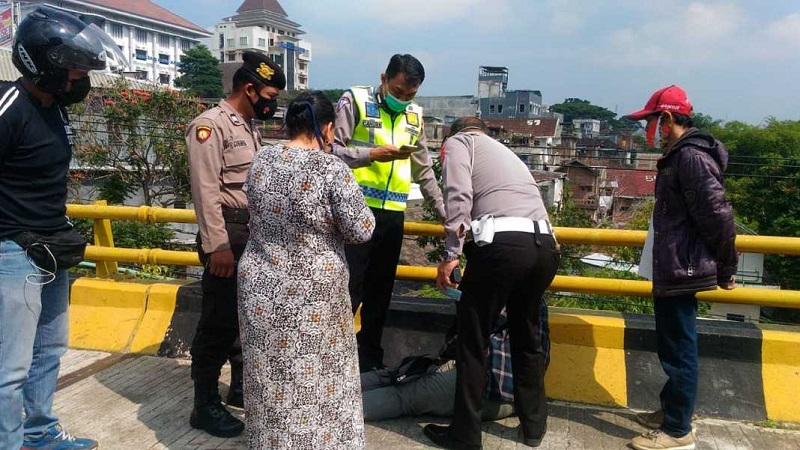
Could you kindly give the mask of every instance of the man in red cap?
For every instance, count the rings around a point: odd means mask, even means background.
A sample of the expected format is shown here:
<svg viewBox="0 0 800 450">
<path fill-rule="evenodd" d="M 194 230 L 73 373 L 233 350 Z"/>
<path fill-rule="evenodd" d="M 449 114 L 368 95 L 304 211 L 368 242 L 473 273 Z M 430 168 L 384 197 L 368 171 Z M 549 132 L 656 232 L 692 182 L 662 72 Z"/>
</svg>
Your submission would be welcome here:
<svg viewBox="0 0 800 450">
<path fill-rule="evenodd" d="M 698 385 L 698 356 L 696 318 L 698 304 L 695 294 L 701 291 L 733 288 L 738 259 L 735 247 L 735 231 L 731 206 L 726 199 L 722 175 L 727 166 L 728 154 L 724 146 L 711 135 L 694 128 L 691 117 L 693 108 L 684 90 L 673 84 L 654 93 L 643 109 L 627 116 L 632 120 L 647 120 L 646 136 L 650 145 L 662 147 L 663 153 L 657 162 L 658 174 L 655 187 L 653 265 L 653 290 L 658 357 L 668 378 L 660 394 L 661 408 L 654 412 L 637 415 L 637 421 L 654 430 L 633 439 L 630 445 L 639 450 L 664 449 L 695 449 L 691 425 Z"/>
</svg>

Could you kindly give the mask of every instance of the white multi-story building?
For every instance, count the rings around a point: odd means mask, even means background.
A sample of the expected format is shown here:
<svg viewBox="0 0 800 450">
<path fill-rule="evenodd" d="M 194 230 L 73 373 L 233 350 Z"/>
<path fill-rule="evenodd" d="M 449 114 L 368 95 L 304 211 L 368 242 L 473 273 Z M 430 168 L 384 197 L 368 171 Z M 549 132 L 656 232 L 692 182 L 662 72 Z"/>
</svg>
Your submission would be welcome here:
<svg viewBox="0 0 800 450">
<path fill-rule="evenodd" d="M 287 14 L 277 0 L 245 0 L 239 8 L 236 15 L 224 19 L 215 26 L 214 36 L 207 40 L 210 49 L 223 65 L 224 76 L 223 85 L 225 91 L 229 92 L 231 88 L 231 78 L 236 69 L 241 65 L 243 51 L 255 51 L 266 54 L 283 67 L 287 77 L 287 89 L 309 89 L 309 64 L 311 60 L 311 43 L 299 37 L 306 33 L 300 29 L 301 25 L 289 20 Z"/>
<path fill-rule="evenodd" d="M 84 20 L 97 22 L 111 36 L 130 61 L 130 67 L 124 70 L 134 78 L 152 81 L 163 85 L 174 86 L 174 79 L 180 75 L 178 71 L 181 54 L 200 44 L 201 40 L 212 36 L 210 32 L 148 0 L 27 0 L 19 5 L 20 18 L 23 18 L 40 4 L 46 4 L 83 15 Z"/>
</svg>

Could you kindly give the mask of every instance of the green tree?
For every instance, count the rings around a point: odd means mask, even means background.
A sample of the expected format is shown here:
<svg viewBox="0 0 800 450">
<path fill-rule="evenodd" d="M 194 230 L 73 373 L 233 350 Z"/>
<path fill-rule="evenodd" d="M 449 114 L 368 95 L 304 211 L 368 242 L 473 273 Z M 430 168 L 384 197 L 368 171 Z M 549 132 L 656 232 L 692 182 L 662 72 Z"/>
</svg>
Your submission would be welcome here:
<svg viewBox="0 0 800 450">
<path fill-rule="evenodd" d="M 616 118 L 616 114 L 612 111 L 600 106 L 593 105 L 587 100 L 576 98 L 567 98 L 564 102 L 550 106 L 551 111 L 563 114 L 565 122 L 571 122 L 575 119 L 595 119 L 603 121 L 611 121 Z"/>
<path fill-rule="evenodd" d="M 736 121 L 726 123 L 714 130 L 715 136 L 725 144 L 730 154 L 730 161 L 726 176 L 727 192 L 739 221 L 762 235 L 800 237 L 800 176 L 797 171 L 800 166 L 800 121 L 783 121 L 768 119 L 763 125 L 755 126 Z M 800 258 L 776 255 L 768 255 L 765 259 L 765 283 L 781 285 L 784 289 L 800 289 L 800 278 L 796 273 Z"/>
<path fill-rule="evenodd" d="M 203 45 L 199 45 L 184 53 L 181 57 L 181 63 L 179 69 L 181 76 L 175 79 L 175 84 L 177 87 L 186 88 L 198 96 L 204 98 L 220 98 L 224 97 L 222 86 L 222 78 L 223 74 L 219 62 L 211 53 L 207 47 Z"/>
<path fill-rule="evenodd" d="M 166 89 L 147 91 L 132 89 L 126 79 L 121 79 L 112 86 L 92 91 L 86 102 L 73 106 L 72 113 L 75 130 L 74 143 L 74 161 L 81 169 L 72 175 L 80 181 L 86 178 L 91 179 L 91 183 L 99 192 L 99 197 L 113 203 L 121 203 L 136 193 L 142 194 L 144 205 L 169 206 L 177 202 L 187 203 L 190 199 L 190 191 L 187 152 L 184 135 L 187 124 L 206 107 L 188 94 Z M 96 199 L 78 197 L 79 202 Z"/>
</svg>

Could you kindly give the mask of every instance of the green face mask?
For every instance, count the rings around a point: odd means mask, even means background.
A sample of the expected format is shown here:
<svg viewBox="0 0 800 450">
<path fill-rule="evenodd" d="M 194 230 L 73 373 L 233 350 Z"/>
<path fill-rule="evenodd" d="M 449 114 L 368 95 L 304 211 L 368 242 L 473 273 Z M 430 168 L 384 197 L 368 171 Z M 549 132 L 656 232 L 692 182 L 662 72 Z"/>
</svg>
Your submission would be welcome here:
<svg viewBox="0 0 800 450">
<path fill-rule="evenodd" d="M 388 108 L 397 113 L 405 111 L 406 107 L 412 102 L 410 101 L 400 101 L 390 93 L 387 92 L 385 96 L 385 101 Z"/>
</svg>

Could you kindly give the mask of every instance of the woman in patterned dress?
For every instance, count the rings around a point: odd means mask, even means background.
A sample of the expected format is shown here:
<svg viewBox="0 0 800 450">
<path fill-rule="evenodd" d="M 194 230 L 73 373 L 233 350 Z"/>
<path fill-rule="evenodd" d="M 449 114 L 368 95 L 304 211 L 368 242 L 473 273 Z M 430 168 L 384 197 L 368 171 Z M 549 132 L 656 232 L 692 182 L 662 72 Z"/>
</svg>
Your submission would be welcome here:
<svg viewBox="0 0 800 450">
<path fill-rule="evenodd" d="M 356 344 L 348 288 L 348 269 L 344 254 L 344 244 L 367 242 L 371 237 L 375 221 L 350 170 L 338 157 L 323 151 L 333 140 L 334 107 L 321 92 L 303 93 L 288 105 L 285 120 L 291 142 L 263 147 L 255 157 L 246 185 L 250 211 L 250 239 L 239 265 L 239 310 L 244 361 L 244 379 L 247 439 L 250 449 L 327 449 L 356 450 L 364 448 L 364 429 Z"/>
</svg>

